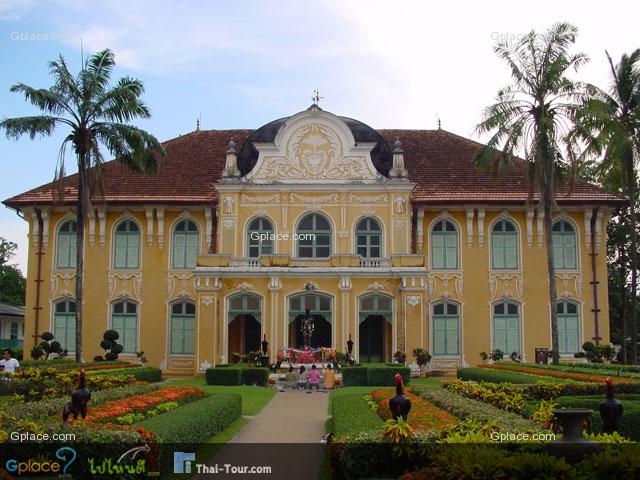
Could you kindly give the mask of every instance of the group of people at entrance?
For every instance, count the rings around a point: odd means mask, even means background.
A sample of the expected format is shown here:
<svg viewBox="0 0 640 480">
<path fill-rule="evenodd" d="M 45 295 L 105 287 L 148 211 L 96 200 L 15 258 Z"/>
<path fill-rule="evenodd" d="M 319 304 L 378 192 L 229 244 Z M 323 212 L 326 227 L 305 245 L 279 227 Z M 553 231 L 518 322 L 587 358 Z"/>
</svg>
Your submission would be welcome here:
<svg viewBox="0 0 640 480">
<path fill-rule="evenodd" d="M 335 383 L 335 375 L 330 366 L 326 371 L 321 372 L 314 363 L 308 371 L 304 365 L 300 366 L 297 373 L 295 371 L 293 366 L 289 366 L 289 371 L 285 378 L 286 383 L 293 387 L 291 388 L 305 390 L 310 393 L 315 389 L 319 391 L 322 384 L 324 390 L 333 388 Z M 281 388 L 281 392 L 285 389 Z"/>
</svg>

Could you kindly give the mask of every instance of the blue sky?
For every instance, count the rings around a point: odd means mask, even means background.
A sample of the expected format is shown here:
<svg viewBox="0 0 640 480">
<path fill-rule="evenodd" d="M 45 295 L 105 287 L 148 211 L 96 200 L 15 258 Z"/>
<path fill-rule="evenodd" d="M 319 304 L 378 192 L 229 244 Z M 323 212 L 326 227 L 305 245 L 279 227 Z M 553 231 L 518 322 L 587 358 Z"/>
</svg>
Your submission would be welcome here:
<svg viewBox="0 0 640 480">
<path fill-rule="evenodd" d="M 472 138 L 483 107 L 491 102 L 498 88 L 509 82 L 507 69 L 492 52 L 493 43 L 500 37 L 521 35 L 533 29 L 541 31 L 556 21 L 569 21 L 580 28 L 576 50 L 590 54 L 591 62 L 580 71 L 579 78 L 606 87 L 607 69 L 604 48 L 615 58 L 640 46 L 636 31 L 640 8 L 636 2 L 610 1 L 596 9 L 576 1 L 540 1 L 526 11 L 514 8 L 514 2 L 447 2 L 354 0 L 305 2 L 299 1 L 156 1 L 0 0 L 0 119 L 35 113 L 18 95 L 9 93 L 9 86 L 19 81 L 38 87 L 50 86 L 47 63 L 61 53 L 75 72 L 81 67 L 81 41 L 86 54 L 108 47 L 115 51 L 118 64 L 114 78 L 129 74 L 142 80 L 146 88 L 145 100 L 152 109 L 153 118 L 140 124 L 163 141 L 193 130 L 199 115 L 204 129 L 255 128 L 275 118 L 290 115 L 307 107 L 314 88 L 320 89 L 322 107 L 337 114 L 354 117 L 376 128 L 435 128 L 440 117 L 444 129 Z M 64 130 L 47 139 L 10 141 L 0 136 L 1 200 L 51 180 Z M 20 245 L 16 263 L 26 271 L 27 225 L 11 210 L 0 207 L 0 235 Z M 73 171 L 73 159 L 69 157 L 69 171 Z"/>
</svg>

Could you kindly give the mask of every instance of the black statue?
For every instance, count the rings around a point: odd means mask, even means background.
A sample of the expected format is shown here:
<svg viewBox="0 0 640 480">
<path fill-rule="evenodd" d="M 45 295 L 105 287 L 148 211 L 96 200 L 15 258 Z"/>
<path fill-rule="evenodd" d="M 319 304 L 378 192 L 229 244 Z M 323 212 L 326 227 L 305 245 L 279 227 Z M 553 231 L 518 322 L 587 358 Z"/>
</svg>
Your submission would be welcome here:
<svg viewBox="0 0 640 480">
<path fill-rule="evenodd" d="M 389 400 L 389 408 L 392 416 L 396 421 L 400 416 L 405 421 L 407 421 L 408 414 L 411 409 L 411 400 L 404 395 L 403 378 L 398 372 L 394 377 L 396 382 L 396 395 Z"/>
<path fill-rule="evenodd" d="M 87 405 L 91 398 L 91 393 L 86 388 L 86 381 L 84 369 L 80 369 L 79 375 L 78 388 L 72 393 L 70 401 L 65 406 L 63 410 L 63 423 L 69 424 L 69 418 L 72 414 L 75 421 L 79 416 L 83 419 L 85 419 L 87 414 Z"/>
<path fill-rule="evenodd" d="M 623 407 L 621 403 L 614 399 L 613 383 L 610 378 L 606 380 L 606 399 L 600 403 L 599 410 L 603 423 L 603 432 L 610 434 L 619 430 L 619 421 L 623 413 Z"/>
<path fill-rule="evenodd" d="M 266 334 L 265 334 L 261 343 L 262 348 L 263 356 L 266 356 L 267 355 L 268 347 L 268 343 L 266 338 Z"/>
<path fill-rule="evenodd" d="M 354 342 L 352 341 L 351 334 L 349 334 L 349 338 L 347 342 L 347 348 L 349 356 L 353 355 L 352 354 Z"/>
</svg>

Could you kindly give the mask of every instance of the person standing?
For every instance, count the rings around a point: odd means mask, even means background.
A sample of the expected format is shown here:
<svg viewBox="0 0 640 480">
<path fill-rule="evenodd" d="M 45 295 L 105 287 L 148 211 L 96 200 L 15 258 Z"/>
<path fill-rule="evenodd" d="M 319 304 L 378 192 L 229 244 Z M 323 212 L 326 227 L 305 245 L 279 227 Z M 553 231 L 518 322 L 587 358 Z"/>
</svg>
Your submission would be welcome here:
<svg viewBox="0 0 640 480">
<path fill-rule="evenodd" d="M 16 370 L 20 367 L 18 360 L 12 357 L 12 351 L 9 349 L 5 349 L 3 352 L 3 358 L 0 362 L 0 371 L 6 372 L 10 374 L 14 374 Z"/>
</svg>

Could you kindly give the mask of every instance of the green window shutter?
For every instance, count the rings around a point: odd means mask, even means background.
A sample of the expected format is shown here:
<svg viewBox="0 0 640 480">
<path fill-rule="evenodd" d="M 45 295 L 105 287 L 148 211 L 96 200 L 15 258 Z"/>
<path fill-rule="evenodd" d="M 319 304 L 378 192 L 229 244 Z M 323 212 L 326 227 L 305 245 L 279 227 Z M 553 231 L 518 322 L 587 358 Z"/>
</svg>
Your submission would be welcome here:
<svg viewBox="0 0 640 480">
<path fill-rule="evenodd" d="M 579 351 L 579 338 L 578 317 L 575 315 L 571 315 L 566 317 L 565 325 L 567 350 L 566 353 L 575 353 Z"/>
<path fill-rule="evenodd" d="M 445 258 L 445 268 L 449 269 L 453 269 L 457 268 L 457 234 L 446 234 L 445 239 L 446 243 Z"/>
<path fill-rule="evenodd" d="M 504 247 L 502 234 L 494 233 L 492 236 L 492 248 L 493 264 L 493 268 L 498 269 L 506 268 L 505 267 L 503 259 L 503 249 Z"/>
<path fill-rule="evenodd" d="M 557 318 L 558 331 L 558 335 L 559 353 L 562 354 L 568 353 L 567 338 L 566 319 L 566 315 L 558 315 Z"/>
<path fill-rule="evenodd" d="M 455 355 L 459 354 L 459 324 L 458 317 L 448 316 L 447 319 L 447 338 L 446 353 L 449 355 Z"/>
<path fill-rule="evenodd" d="M 563 245 L 563 239 L 562 235 L 552 234 L 553 252 L 553 261 L 555 269 L 560 269 L 564 268 L 564 263 L 563 254 L 564 250 Z"/>
<path fill-rule="evenodd" d="M 138 268 L 139 262 L 139 237 L 138 233 L 130 233 L 128 236 L 127 261 L 127 268 Z"/>
<path fill-rule="evenodd" d="M 498 349 L 504 352 L 506 349 L 507 336 L 506 331 L 506 322 L 504 316 L 500 315 L 494 317 L 494 350 Z"/>
<path fill-rule="evenodd" d="M 195 318 L 192 316 L 189 317 L 185 317 L 184 322 L 184 354 L 195 354 Z"/>
<path fill-rule="evenodd" d="M 185 268 L 185 259 L 186 245 L 185 236 L 182 234 L 174 234 L 173 253 L 173 268 Z"/>
<path fill-rule="evenodd" d="M 127 316 L 125 324 L 125 343 L 123 343 L 124 351 L 128 353 L 135 353 L 136 349 L 137 339 L 137 318 L 134 316 Z"/>
<path fill-rule="evenodd" d="M 441 269 L 445 268 L 444 255 L 444 242 L 443 235 L 438 233 L 434 233 L 432 237 L 432 267 L 435 269 Z"/>
<path fill-rule="evenodd" d="M 183 352 L 184 336 L 183 338 L 184 329 L 183 318 L 176 316 L 172 318 L 172 322 L 171 353 L 178 354 Z"/>
<path fill-rule="evenodd" d="M 196 258 L 198 251 L 198 246 L 199 240 L 197 234 L 191 234 L 187 236 L 186 249 L 186 268 L 195 268 L 196 262 Z"/>
<path fill-rule="evenodd" d="M 443 355 L 446 351 L 445 346 L 445 342 L 444 319 L 441 317 L 434 317 L 433 322 L 433 330 L 434 354 L 439 355 Z"/>
<path fill-rule="evenodd" d="M 504 239 L 505 247 L 504 256 L 505 254 L 505 268 L 513 269 L 517 269 L 518 265 L 517 235 L 513 234 L 507 234 Z"/>
<path fill-rule="evenodd" d="M 114 264 L 114 268 L 126 268 L 126 236 L 122 234 L 115 234 L 115 247 Z"/>
<path fill-rule="evenodd" d="M 519 316 L 510 316 L 506 318 L 507 330 L 507 343 L 505 353 L 509 354 L 515 351 L 516 352 L 520 353 L 520 344 L 519 337 L 520 339 Z"/>
<path fill-rule="evenodd" d="M 61 233 L 58 236 L 57 264 L 57 268 L 69 268 L 69 258 L 70 254 L 69 249 L 69 236 Z"/>
<path fill-rule="evenodd" d="M 571 234 L 566 234 L 564 237 L 564 248 L 565 264 L 565 268 L 576 268 L 576 249 L 575 236 Z"/>
</svg>

